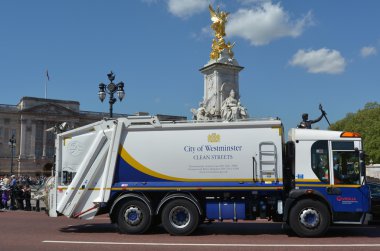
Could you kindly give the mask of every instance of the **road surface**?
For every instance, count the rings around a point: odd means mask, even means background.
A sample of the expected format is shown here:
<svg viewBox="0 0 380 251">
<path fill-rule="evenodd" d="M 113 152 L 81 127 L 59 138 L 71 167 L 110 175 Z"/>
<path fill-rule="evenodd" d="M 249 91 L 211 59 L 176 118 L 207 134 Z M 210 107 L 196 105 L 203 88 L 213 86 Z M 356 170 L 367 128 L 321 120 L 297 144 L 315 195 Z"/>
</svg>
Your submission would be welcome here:
<svg viewBox="0 0 380 251">
<path fill-rule="evenodd" d="M 82 250 L 101 251 L 110 250 L 114 251 L 121 250 L 132 250 L 136 251 L 143 250 L 167 250 L 180 251 L 203 250 L 201 251 L 216 250 L 220 251 L 229 250 L 290 250 L 294 251 L 305 250 L 380 250 L 380 225 L 356 226 L 340 226 L 332 227 L 324 238 L 302 238 L 292 235 L 287 235 L 282 229 L 280 223 L 269 223 L 263 220 L 252 223 L 245 222 L 241 223 L 224 222 L 222 223 L 202 224 L 192 236 L 179 237 L 170 235 L 160 226 L 155 227 L 146 234 L 142 235 L 125 235 L 119 234 L 116 227 L 112 225 L 106 215 L 99 216 L 90 221 L 71 219 L 65 217 L 51 218 L 42 212 L 6 211 L 8 212 L 0 212 L 0 250 L 16 251 L 20 250 L 37 251 Z"/>
</svg>

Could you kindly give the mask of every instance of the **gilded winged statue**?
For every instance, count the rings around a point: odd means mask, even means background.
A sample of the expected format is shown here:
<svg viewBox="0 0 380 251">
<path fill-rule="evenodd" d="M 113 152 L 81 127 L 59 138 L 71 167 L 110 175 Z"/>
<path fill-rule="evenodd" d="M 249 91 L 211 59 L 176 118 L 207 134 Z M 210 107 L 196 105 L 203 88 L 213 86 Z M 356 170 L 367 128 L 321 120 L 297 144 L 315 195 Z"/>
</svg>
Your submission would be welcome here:
<svg viewBox="0 0 380 251">
<path fill-rule="evenodd" d="M 227 22 L 227 17 L 230 14 L 222 11 L 221 12 L 218 6 L 217 11 L 214 10 L 210 4 L 209 7 L 210 13 L 211 17 L 211 21 L 214 23 L 211 26 L 211 27 L 215 32 L 215 37 L 219 39 L 223 38 L 226 34 L 225 33 L 225 26 Z"/>
<path fill-rule="evenodd" d="M 233 57 L 232 47 L 235 45 L 230 43 L 226 44 L 224 38 L 222 37 L 226 36 L 225 29 L 226 24 L 229 13 L 221 11 L 220 12 L 219 6 L 216 11 L 213 9 L 211 5 L 209 5 L 209 9 L 212 23 L 211 26 L 215 33 L 215 38 L 213 39 L 212 46 L 212 51 L 210 54 L 210 59 L 212 59 L 217 60 L 224 49 L 227 49 L 228 55 L 229 53 L 230 58 L 234 58 Z"/>
</svg>

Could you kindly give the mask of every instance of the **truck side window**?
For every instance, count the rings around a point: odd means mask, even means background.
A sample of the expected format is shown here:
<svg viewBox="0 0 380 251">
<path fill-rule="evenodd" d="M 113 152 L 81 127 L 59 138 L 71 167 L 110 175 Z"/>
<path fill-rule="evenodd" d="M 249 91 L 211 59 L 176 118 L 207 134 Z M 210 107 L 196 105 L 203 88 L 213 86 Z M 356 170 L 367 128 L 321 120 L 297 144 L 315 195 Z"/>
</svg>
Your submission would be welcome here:
<svg viewBox="0 0 380 251">
<path fill-rule="evenodd" d="M 311 150 L 311 161 L 312 169 L 318 178 L 318 179 L 324 183 L 329 183 L 329 164 L 328 145 L 328 141 L 317 141 L 312 145 Z"/>
</svg>

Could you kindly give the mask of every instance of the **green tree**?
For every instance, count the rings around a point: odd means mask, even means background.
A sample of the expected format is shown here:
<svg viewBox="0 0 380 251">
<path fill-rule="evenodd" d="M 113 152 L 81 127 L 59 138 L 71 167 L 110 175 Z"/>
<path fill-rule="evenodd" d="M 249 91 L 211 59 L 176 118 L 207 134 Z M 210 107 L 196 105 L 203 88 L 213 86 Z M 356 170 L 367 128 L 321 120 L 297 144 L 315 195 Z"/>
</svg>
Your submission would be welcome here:
<svg viewBox="0 0 380 251">
<path fill-rule="evenodd" d="M 364 144 L 364 150 L 368 156 L 367 163 L 371 158 L 374 163 L 380 163 L 380 105 L 376 102 L 370 102 L 365 105 L 363 110 L 360 110 L 355 113 L 348 113 L 345 118 L 336 122 L 331 125 L 329 129 L 334 130 L 359 132 L 362 136 Z"/>
</svg>

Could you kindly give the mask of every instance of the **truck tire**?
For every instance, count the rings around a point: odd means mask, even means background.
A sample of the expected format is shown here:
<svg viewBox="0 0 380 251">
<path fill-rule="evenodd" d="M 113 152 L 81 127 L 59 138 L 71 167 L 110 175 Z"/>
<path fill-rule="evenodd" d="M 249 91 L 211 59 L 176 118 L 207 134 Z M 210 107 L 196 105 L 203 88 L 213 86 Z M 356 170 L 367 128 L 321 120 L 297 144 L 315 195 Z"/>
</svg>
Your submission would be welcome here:
<svg viewBox="0 0 380 251">
<path fill-rule="evenodd" d="M 321 236 L 329 229 L 331 219 L 329 210 L 322 202 L 310 199 L 305 199 L 297 202 L 290 212 L 289 219 L 289 224 L 291 228 L 298 236 L 303 237 L 316 237 Z"/>
<path fill-rule="evenodd" d="M 294 231 L 293 231 L 288 223 L 284 222 L 283 222 L 281 226 L 281 228 L 285 233 L 286 234 L 289 236 L 293 236 L 295 235 Z"/>
<path fill-rule="evenodd" d="M 199 222 L 199 216 L 198 211 L 195 205 L 191 202 L 187 200 L 183 199 L 178 199 L 169 202 L 163 209 L 162 214 L 162 223 L 167 232 L 168 232 L 172 235 L 188 235 L 192 233 L 198 226 Z"/>
<path fill-rule="evenodd" d="M 150 215 L 148 206 L 143 202 L 139 200 L 130 200 L 125 203 L 119 208 L 117 218 L 117 223 L 120 233 L 129 234 L 140 234 L 146 232 L 150 228 L 152 221 L 152 216 Z"/>
</svg>

